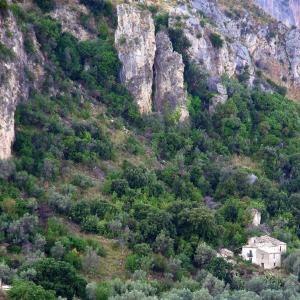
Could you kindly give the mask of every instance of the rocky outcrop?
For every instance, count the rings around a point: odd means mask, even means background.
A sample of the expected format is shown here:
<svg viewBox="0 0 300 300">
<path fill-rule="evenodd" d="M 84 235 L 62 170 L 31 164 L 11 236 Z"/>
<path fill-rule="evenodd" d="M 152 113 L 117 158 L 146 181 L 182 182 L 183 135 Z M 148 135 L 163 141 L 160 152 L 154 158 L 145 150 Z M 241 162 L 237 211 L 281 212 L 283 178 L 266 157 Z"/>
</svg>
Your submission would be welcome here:
<svg viewBox="0 0 300 300">
<path fill-rule="evenodd" d="M 300 29 L 293 29 L 286 34 L 286 45 L 285 49 L 289 59 L 289 67 L 290 73 L 291 73 L 295 83 L 300 90 Z"/>
<path fill-rule="evenodd" d="M 252 219 L 252 225 L 256 227 L 260 225 L 261 221 L 261 212 L 258 210 L 254 208 L 253 207 L 250 211 Z"/>
<path fill-rule="evenodd" d="M 180 24 L 183 24 L 184 33 L 191 43 L 191 47 L 189 49 L 189 54 L 191 61 L 204 67 L 212 77 L 219 77 L 225 73 L 231 76 L 242 73 L 246 67 L 251 77 L 249 78 L 253 81 L 254 68 L 251 59 L 248 49 L 236 37 L 240 36 L 240 30 L 238 30 L 238 26 L 235 24 L 228 18 L 211 2 L 204 0 L 199 0 L 194 2 L 197 9 L 192 10 L 187 6 L 183 6 L 177 7 L 171 10 L 170 15 L 169 26 L 174 27 L 178 26 L 178 20 L 180 20 Z M 199 10 L 203 11 L 215 21 L 220 27 L 211 26 L 208 24 L 204 24 L 199 16 Z M 216 47 L 212 44 L 210 36 L 214 33 L 220 34 L 223 41 L 223 47 Z M 233 38 L 233 34 L 235 35 L 235 39 Z M 230 42 L 226 41 L 230 39 Z"/>
<path fill-rule="evenodd" d="M 67 3 L 63 2 L 61 3 L 58 1 L 55 9 L 50 13 L 51 17 L 59 21 L 62 26 L 62 30 L 70 33 L 75 36 L 78 40 L 82 41 L 94 38 L 97 36 L 92 33 L 93 29 L 97 25 L 93 24 L 93 18 L 89 16 L 89 21 L 91 29 L 90 31 L 86 30 L 81 24 L 80 20 L 81 16 L 85 15 L 89 15 L 91 14 L 87 7 L 83 5 L 77 0 L 72 0 Z"/>
<path fill-rule="evenodd" d="M 122 81 L 134 97 L 139 107 L 141 113 L 149 114 L 152 110 L 152 101 L 153 69 L 156 48 L 155 37 L 155 29 L 153 20 L 150 12 L 128 4 L 122 4 L 117 6 L 118 26 L 115 35 L 115 44 L 118 51 L 119 58 L 122 64 L 122 68 L 120 76 Z"/>
<path fill-rule="evenodd" d="M 188 117 L 187 104 L 186 106 L 187 97 L 184 85 L 184 65 L 181 55 L 173 50 L 172 44 L 167 33 L 162 31 L 156 35 L 156 52 L 154 68 L 155 72 L 155 77 L 154 84 L 155 88 L 154 101 L 154 109 L 159 112 L 178 112 L 180 121 L 185 121 Z"/>
<path fill-rule="evenodd" d="M 213 78 L 221 78 L 225 73 L 231 77 L 236 76 L 250 85 L 258 85 L 265 89 L 272 90 L 276 84 L 287 88 L 289 97 L 293 99 L 300 99 L 300 30 L 289 28 L 283 24 L 268 19 L 264 14 L 261 18 L 250 12 L 258 9 L 249 2 L 252 10 L 246 9 L 240 6 L 238 13 L 228 4 L 228 8 L 225 1 L 221 6 L 217 0 L 191 0 L 190 4 L 180 5 L 171 9 L 169 13 L 169 27 L 179 27 L 183 30 L 191 45 L 188 52 L 191 60 L 205 70 Z M 212 111 L 215 107 L 214 103 L 223 103 L 227 96 L 215 89 L 211 92 L 217 92 L 212 102 Z M 211 34 L 218 34 L 223 42 L 222 47 L 216 47 L 211 40 Z"/>
<path fill-rule="evenodd" d="M 215 87 L 212 87 L 211 90 L 215 90 L 216 94 L 216 95 L 211 98 L 211 102 L 209 107 L 209 111 L 212 112 L 214 112 L 216 108 L 219 104 L 224 104 L 228 100 L 228 96 L 226 87 L 220 82 L 219 82 L 217 83 L 216 83 Z"/>
<path fill-rule="evenodd" d="M 0 139 L 0 159 L 8 159 L 11 155 L 11 148 L 14 137 L 14 115 L 17 103 L 22 97 L 27 98 L 28 88 L 26 82 L 24 68 L 27 63 L 27 57 L 23 47 L 23 37 L 17 25 L 14 16 L 9 12 L 4 13 L 0 14 L 0 42 L 3 50 L 6 47 L 0 58 Z M 11 49 L 8 52 L 7 49 Z"/>
<path fill-rule="evenodd" d="M 119 58 L 122 63 L 122 67 L 120 76 L 122 81 L 133 96 L 138 105 L 140 112 L 147 114 L 151 113 L 153 109 L 157 112 L 163 114 L 173 112 L 178 112 L 180 121 L 184 121 L 188 118 L 187 101 L 187 96 L 184 85 L 184 66 L 182 56 L 173 50 L 172 44 L 167 33 L 162 31 L 155 36 L 154 22 L 151 13 L 138 7 L 133 4 L 122 4 L 117 6 L 118 22 L 118 26 L 115 35 L 115 42 Z"/>
<path fill-rule="evenodd" d="M 289 27 L 294 26 L 300 27 L 300 0 L 255 0 L 255 3 L 260 7 L 267 13 L 274 17 L 277 20 L 282 22 Z"/>
</svg>

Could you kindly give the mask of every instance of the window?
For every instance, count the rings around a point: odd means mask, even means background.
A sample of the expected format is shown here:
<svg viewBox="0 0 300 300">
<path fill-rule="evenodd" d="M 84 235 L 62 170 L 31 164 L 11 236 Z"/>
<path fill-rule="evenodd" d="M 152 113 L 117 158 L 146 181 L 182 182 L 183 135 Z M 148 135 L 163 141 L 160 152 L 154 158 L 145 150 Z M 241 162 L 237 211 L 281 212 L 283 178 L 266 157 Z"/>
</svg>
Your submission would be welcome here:
<svg viewBox="0 0 300 300">
<path fill-rule="evenodd" d="M 280 253 L 281 251 L 281 245 L 280 247 Z"/>
<path fill-rule="evenodd" d="M 275 259 L 275 254 L 273 254 L 273 258 Z"/>
<path fill-rule="evenodd" d="M 274 261 L 274 266 L 275 268 L 276 264 Z"/>
</svg>

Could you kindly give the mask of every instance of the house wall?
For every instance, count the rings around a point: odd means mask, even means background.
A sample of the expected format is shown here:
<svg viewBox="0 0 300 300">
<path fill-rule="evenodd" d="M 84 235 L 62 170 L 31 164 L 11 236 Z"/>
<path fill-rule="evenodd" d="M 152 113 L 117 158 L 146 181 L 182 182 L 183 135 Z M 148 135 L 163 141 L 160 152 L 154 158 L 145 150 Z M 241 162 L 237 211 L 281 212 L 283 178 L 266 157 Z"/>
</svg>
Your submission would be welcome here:
<svg viewBox="0 0 300 300">
<path fill-rule="evenodd" d="M 281 253 L 283 253 L 287 250 L 285 244 L 283 248 L 283 245 L 281 249 L 282 250 L 280 254 L 280 247 L 270 247 L 271 250 L 272 248 L 272 252 L 279 252 L 277 253 L 268 253 L 264 251 L 257 248 L 247 247 L 243 247 L 242 250 L 242 258 L 264 268 L 265 269 L 272 269 L 277 267 L 281 267 Z M 252 252 L 252 258 L 249 256 L 250 252 L 251 250 Z"/>
<path fill-rule="evenodd" d="M 265 269 L 272 269 L 277 267 L 281 267 L 281 254 L 279 253 L 267 253 L 262 251 L 258 249 L 257 251 L 256 260 L 254 263 L 264 268 Z"/>
<path fill-rule="evenodd" d="M 255 260 L 256 262 L 256 252 L 257 248 L 245 247 L 243 247 L 242 250 L 242 255 L 243 259 L 250 261 L 250 260 L 254 263 Z M 252 252 L 252 260 L 251 257 L 249 255 L 251 250 Z"/>
</svg>

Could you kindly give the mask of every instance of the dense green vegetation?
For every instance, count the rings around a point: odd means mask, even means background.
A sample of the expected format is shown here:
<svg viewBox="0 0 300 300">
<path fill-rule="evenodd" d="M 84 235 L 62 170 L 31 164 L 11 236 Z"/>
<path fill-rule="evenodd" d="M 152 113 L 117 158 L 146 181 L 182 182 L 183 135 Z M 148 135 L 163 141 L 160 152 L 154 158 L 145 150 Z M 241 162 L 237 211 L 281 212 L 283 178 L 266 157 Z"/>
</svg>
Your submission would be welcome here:
<svg viewBox="0 0 300 300">
<path fill-rule="evenodd" d="M 60 296 L 70 300 L 74 297 L 91 300 L 162 299 L 233 299 L 299 299 L 300 252 L 293 250 L 299 246 L 300 176 L 300 106 L 279 94 L 265 93 L 257 88 L 249 89 L 242 80 L 222 79 L 229 92 L 229 100 L 212 114 L 208 110 L 213 94 L 208 90 L 208 75 L 188 59 L 187 51 L 190 45 L 181 29 L 168 29 L 175 50 L 183 54 L 186 66 L 185 78 L 190 100 L 190 124 L 176 124 L 167 118 L 161 121 L 151 117 L 141 117 L 130 95 L 118 80 L 120 65 L 113 43 L 113 28 L 115 19 L 112 5 L 106 1 L 82 1 L 94 11 L 100 29 L 95 40 L 80 42 L 71 34 L 62 32 L 60 24 L 39 10 L 26 12 L 16 6 L 12 8 L 25 32 L 32 26 L 45 56 L 47 73 L 42 92 L 32 89 L 29 101 L 18 106 L 16 117 L 16 140 L 14 144 L 14 159 L 0 162 L 0 235 L 1 249 L 0 279 L 13 286 L 8 295 L 10 299 L 56 299 Z M 216 255 L 219 248 L 226 247 L 238 254 L 248 237 L 266 232 L 288 243 L 290 253 L 285 260 L 283 274 L 256 274 L 258 269 L 237 257 L 235 266 Z M 116 251 L 126 256 L 120 280 L 113 272 L 105 276 L 99 270 L 109 256 L 103 243 L 97 239 L 100 235 L 113 241 Z M 249 226 L 251 207 L 262 211 L 264 227 L 256 228 Z M 156 17 L 157 29 L 167 26 L 167 17 L 152 10 Z M 221 42 L 215 37 L 215 47 L 221 47 Z M 26 47 L 32 56 L 36 54 L 32 47 Z M 39 6 L 52 2 L 36 1 Z M 42 10 L 52 9 L 43 5 Z"/>
</svg>

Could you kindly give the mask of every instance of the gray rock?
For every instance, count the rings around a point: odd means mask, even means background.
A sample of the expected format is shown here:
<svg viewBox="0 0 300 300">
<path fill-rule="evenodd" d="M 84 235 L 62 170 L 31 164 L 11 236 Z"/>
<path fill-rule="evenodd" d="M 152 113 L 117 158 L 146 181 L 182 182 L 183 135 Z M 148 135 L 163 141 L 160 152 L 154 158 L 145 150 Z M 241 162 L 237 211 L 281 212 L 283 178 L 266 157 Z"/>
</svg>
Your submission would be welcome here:
<svg viewBox="0 0 300 300">
<path fill-rule="evenodd" d="M 62 26 L 62 30 L 70 33 L 76 37 L 80 41 L 91 39 L 96 37 L 96 34 L 93 34 L 85 29 L 81 24 L 80 19 L 80 15 L 90 15 L 91 13 L 86 6 L 82 5 L 78 0 L 72 0 L 72 1 L 64 3 L 57 2 L 56 8 L 50 13 L 51 17 L 59 21 Z M 97 26 L 93 24 L 95 27 Z M 92 23 L 92 18 L 91 21 Z"/>
<path fill-rule="evenodd" d="M 190 59 L 204 69 L 213 77 L 220 77 L 226 73 L 229 77 L 247 75 L 241 77 L 251 86 L 256 83 L 263 87 L 266 77 L 278 85 L 288 88 L 288 96 L 293 99 L 298 99 L 300 95 L 300 43 L 298 30 L 290 29 L 283 24 L 274 22 L 265 23 L 265 17 L 263 20 L 246 10 L 240 10 L 240 16 L 229 17 L 224 7 L 221 8 L 216 0 L 191 0 L 190 5 L 182 5 L 172 8 L 170 14 L 169 27 L 176 27 L 179 23 L 190 42 L 189 55 Z M 209 37 L 213 32 L 219 34 L 223 41 L 223 46 L 218 48 L 213 46 Z M 217 94 L 217 98 L 212 99 L 214 103 L 224 103 L 226 98 Z M 275 85 L 267 85 L 273 90 Z M 255 74 L 261 74 L 264 76 L 259 77 Z"/>
<path fill-rule="evenodd" d="M 155 29 L 153 20 L 150 12 L 146 10 L 143 10 L 131 4 L 122 4 L 117 6 L 118 26 L 115 35 L 115 43 L 118 53 L 119 58 L 122 63 L 122 68 L 120 76 L 122 81 L 134 97 L 139 107 L 140 112 L 148 114 L 152 111 L 152 103 L 153 67 L 156 48 L 155 37 Z"/>
<path fill-rule="evenodd" d="M 172 44 L 167 33 L 161 31 L 156 36 L 156 52 L 154 68 L 155 70 L 155 78 L 154 82 L 155 84 L 154 107 L 156 111 L 163 113 L 177 111 L 179 114 L 180 121 L 185 121 L 189 116 L 186 103 L 187 101 L 187 96 L 184 85 L 184 65 L 181 55 L 173 50 Z"/>
<path fill-rule="evenodd" d="M 213 113 L 218 105 L 220 104 L 224 104 L 228 100 L 228 96 L 226 87 L 221 83 L 220 82 L 216 84 L 216 88 L 215 90 L 216 94 L 213 98 L 212 96 L 211 103 L 209 109 L 210 112 Z"/>
<path fill-rule="evenodd" d="M 286 25 L 292 27 L 290 26 L 295 26 L 300 27 L 300 0 L 255 0 L 255 3 L 260 7 L 268 14 L 272 16 L 277 20 L 282 22 Z"/>
<path fill-rule="evenodd" d="M 0 14 L 0 42 L 12 51 L 13 51 L 14 57 L 10 59 L 5 57 L 0 63 L 0 159 L 8 159 L 11 155 L 11 147 L 15 136 L 14 125 L 14 115 L 17 104 L 21 97 L 26 98 L 28 93 L 28 87 L 26 84 L 24 68 L 27 62 L 27 57 L 23 45 L 23 36 L 18 27 L 14 17 L 9 11 L 6 15 Z M 12 33 L 12 36 L 7 35 L 8 32 Z"/>
<path fill-rule="evenodd" d="M 248 184 L 253 185 L 258 179 L 258 177 L 254 174 L 250 174 L 247 176 L 247 180 Z"/>
</svg>

